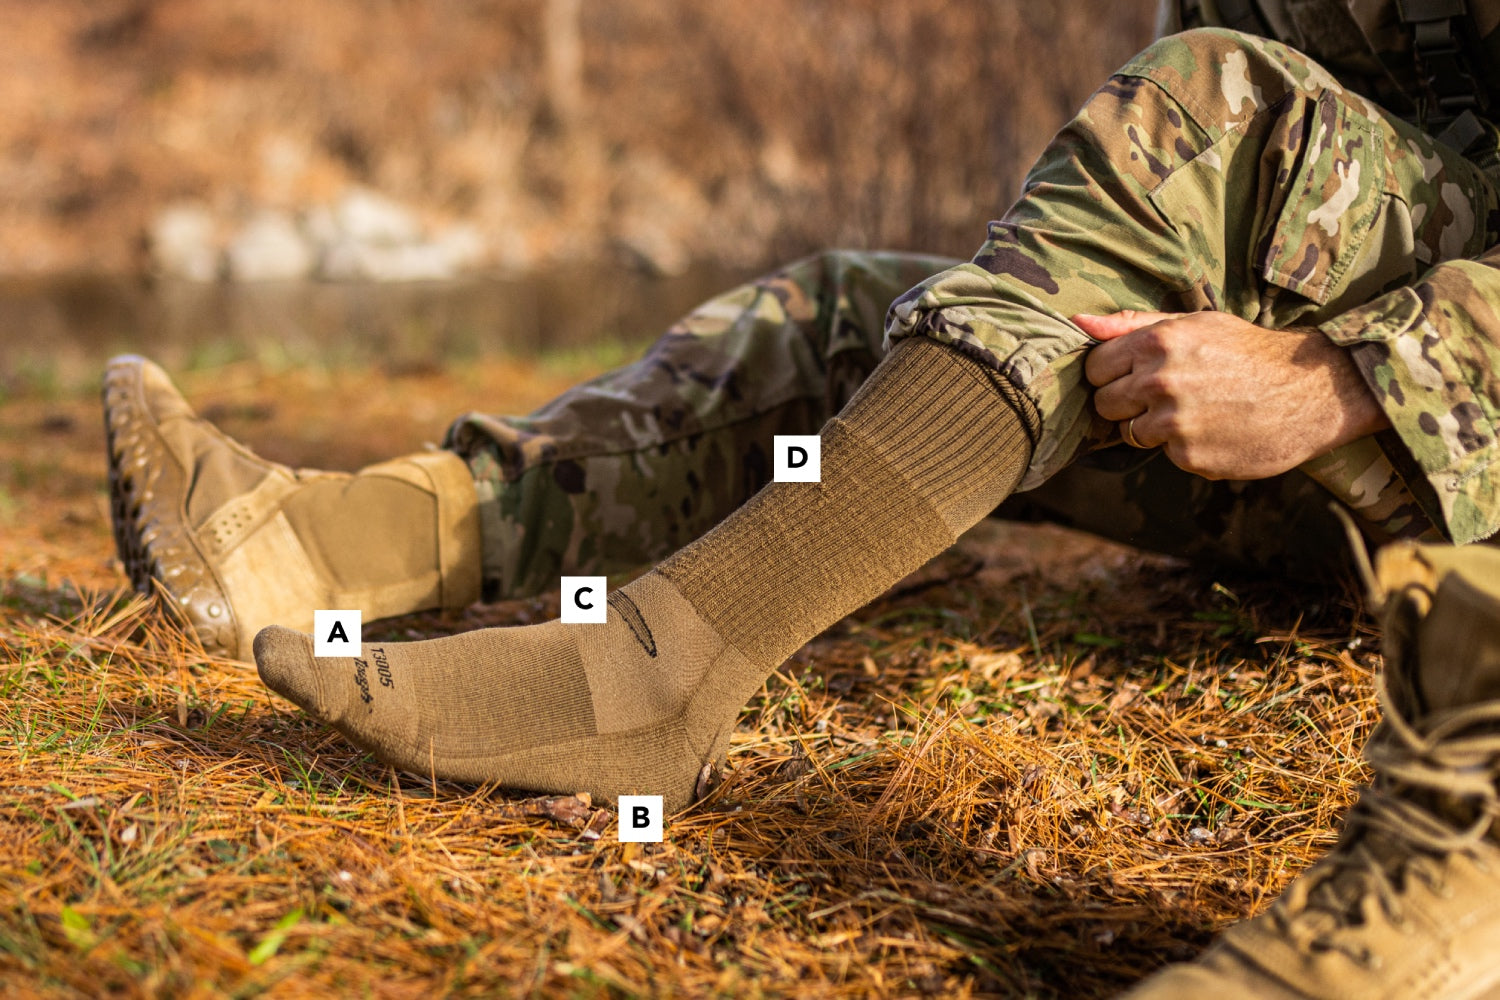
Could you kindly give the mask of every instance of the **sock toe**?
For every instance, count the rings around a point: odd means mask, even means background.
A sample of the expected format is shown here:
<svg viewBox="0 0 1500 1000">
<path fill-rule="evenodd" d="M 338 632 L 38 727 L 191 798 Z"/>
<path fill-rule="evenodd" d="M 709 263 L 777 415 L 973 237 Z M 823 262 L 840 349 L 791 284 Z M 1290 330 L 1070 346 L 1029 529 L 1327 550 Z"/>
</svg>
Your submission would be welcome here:
<svg viewBox="0 0 1500 1000">
<path fill-rule="evenodd" d="M 320 716 L 325 714 L 312 653 L 313 647 L 311 636 L 273 624 L 263 629 L 254 637 L 253 652 L 260 678 L 270 688 L 312 714 Z"/>
</svg>

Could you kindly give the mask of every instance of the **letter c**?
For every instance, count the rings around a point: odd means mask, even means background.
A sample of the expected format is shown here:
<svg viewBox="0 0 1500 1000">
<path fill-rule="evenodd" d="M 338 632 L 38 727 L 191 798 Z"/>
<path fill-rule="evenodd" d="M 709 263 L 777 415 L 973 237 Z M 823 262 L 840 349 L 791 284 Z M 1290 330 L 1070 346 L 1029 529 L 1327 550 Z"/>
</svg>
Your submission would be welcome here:
<svg viewBox="0 0 1500 1000">
<path fill-rule="evenodd" d="M 592 593 L 593 588 L 588 586 L 580 588 L 575 593 L 575 605 L 582 609 L 592 609 L 593 603 L 584 603 L 581 597 L 587 593 Z"/>
</svg>

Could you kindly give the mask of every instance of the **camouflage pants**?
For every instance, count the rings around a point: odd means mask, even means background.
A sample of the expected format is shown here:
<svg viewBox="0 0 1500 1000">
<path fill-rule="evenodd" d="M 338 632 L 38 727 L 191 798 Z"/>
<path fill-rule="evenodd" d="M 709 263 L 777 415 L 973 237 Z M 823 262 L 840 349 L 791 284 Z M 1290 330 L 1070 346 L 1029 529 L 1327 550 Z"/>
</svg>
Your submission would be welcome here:
<svg viewBox="0 0 1500 1000">
<path fill-rule="evenodd" d="M 1060 521 L 1156 551 L 1301 573 L 1336 561 L 1344 542 L 1326 503 L 1334 495 L 1353 509 L 1375 538 L 1437 534 L 1388 457 L 1392 445 L 1367 438 L 1288 475 L 1255 482 L 1209 482 L 1176 470 L 1162 455 L 1119 446 L 1115 427 L 1094 415 L 1081 366 L 1090 342 L 1066 317 L 1122 309 L 1225 310 L 1273 329 L 1317 323 L 1415 277 L 1417 264 L 1479 252 L 1493 189 L 1468 162 L 1338 85 L 1316 65 L 1285 46 L 1228 32 L 1195 31 L 1158 42 L 1111 79 L 1040 157 L 1014 207 L 996 223 L 972 264 L 899 254 L 829 253 L 808 259 L 714 299 L 674 325 L 639 362 L 574 388 L 526 418 L 466 414 L 451 427 L 447 444 L 469 460 L 481 499 L 488 594 L 509 597 L 555 588 L 561 573 L 618 572 L 656 561 L 710 528 L 770 479 L 770 441 L 775 434 L 814 433 L 848 398 L 895 338 L 929 335 L 993 366 L 1036 401 L 1044 426 L 1022 489 L 1000 514 Z M 1349 186 L 1351 170 L 1380 176 L 1381 183 Z"/>
</svg>

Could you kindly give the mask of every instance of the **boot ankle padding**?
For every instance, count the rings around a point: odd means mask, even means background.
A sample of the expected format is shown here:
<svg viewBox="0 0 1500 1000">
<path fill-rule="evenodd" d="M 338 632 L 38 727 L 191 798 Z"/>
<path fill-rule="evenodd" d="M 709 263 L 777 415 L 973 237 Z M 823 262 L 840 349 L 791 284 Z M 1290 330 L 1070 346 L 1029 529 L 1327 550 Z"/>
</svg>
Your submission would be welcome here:
<svg viewBox="0 0 1500 1000">
<path fill-rule="evenodd" d="M 1424 707 L 1428 712 L 1460 708 L 1500 700 L 1500 600 L 1479 582 L 1459 571 L 1446 574 L 1440 581 L 1430 610 L 1420 628 L 1417 646 L 1419 689 Z"/>
<path fill-rule="evenodd" d="M 441 590 L 441 607 L 455 609 L 465 608 L 479 599 L 482 581 L 482 550 L 478 496 L 469 464 L 453 452 L 441 450 L 416 455 L 408 459 L 409 464 L 417 467 L 429 477 L 438 505 L 437 548 Z"/>
<path fill-rule="evenodd" d="M 364 608 L 372 617 L 426 607 L 463 608 L 479 597 L 479 550 L 477 496 L 466 463 L 449 452 L 432 452 L 370 466 L 349 477 L 322 477 L 294 484 L 280 508 L 318 578 L 348 606 Z"/>
<path fill-rule="evenodd" d="M 822 430 L 820 482 L 763 490 L 732 517 L 659 567 L 710 625 L 753 662 L 776 665 L 847 612 L 878 597 L 890 583 L 915 570 L 1004 500 L 1024 472 L 1030 455 L 1028 428 L 1015 408 L 987 379 L 974 375 L 978 366 L 949 348 L 919 338 L 904 342 L 879 366 L 852 402 Z"/>
<path fill-rule="evenodd" d="M 1448 546 L 1407 543 L 1388 545 L 1376 554 L 1376 577 L 1382 590 L 1388 595 L 1384 618 L 1384 647 L 1388 688 L 1407 721 L 1416 722 L 1431 713 L 1500 699 L 1500 549 L 1487 545 Z"/>
</svg>

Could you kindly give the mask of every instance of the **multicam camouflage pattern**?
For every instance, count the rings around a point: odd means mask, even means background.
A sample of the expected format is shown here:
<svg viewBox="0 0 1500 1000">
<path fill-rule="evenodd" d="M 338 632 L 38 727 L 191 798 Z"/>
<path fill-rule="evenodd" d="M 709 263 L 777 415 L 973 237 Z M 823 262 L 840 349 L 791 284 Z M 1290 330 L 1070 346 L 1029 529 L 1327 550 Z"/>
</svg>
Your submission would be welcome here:
<svg viewBox="0 0 1500 1000">
<path fill-rule="evenodd" d="M 1308 58 L 1276 42 L 1208 29 L 1163 39 L 1112 77 L 1040 157 L 1016 206 L 989 229 L 989 239 L 971 263 L 893 254 L 830 253 L 806 260 L 709 302 L 674 327 L 640 362 L 580 386 L 527 418 L 467 415 L 454 424 L 448 443 L 471 462 L 483 502 L 487 591 L 496 596 L 550 590 L 563 572 L 621 572 L 657 560 L 708 529 L 768 480 L 773 435 L 814 432 L 844 402 L 895 338 L 930 335 L 995 367 L 1036 402 L 1045 424 L 1020 496 L 1001 513 L 1063 521 L 1159 551 L 1286 568 L 1287 560 L 1317 563 L 1341 549 L 1343 537 L 1323 510 L 1330 492 L 1358 513 L 1373 537 L 1479 538 L 1496 530 L 1500 507 L 1484 465 L 1496 446 L 1493 420 L 1500 398 L 1485 330 L 1499 331 L 1500 286 L 1485 263 L 1460 263 L 1494 245 L 1500 220 L 1494 184 L 1471 163 L 1349 90 Z M 1122 309 L 1225 310 L 1267 327 L 1315 326 L 1352 349 L 1391 416 L 1396 432 L 1354 443 L 1285 477 L 1262 483 L 1207 483 L 1154 456 L 1119 447 L 1116 426 L 1095 417 L 1081 367 L 1091 341 L 1066 317 Z"/>
<path fill-rule="evenodd" d="M 638 362 L 576 387 L 526 418 L 465 415 L 451 427 L 447 444 L 469 459 L 481 500 L 486 592 L 494 597 L 529 594 L 556 588 L 561 573 L 618 573 L 657 561 L 701 535 L 770 480 L 773 436 L 813 433 L 846 402 L 882 356 L 882 323 L 891 299 L 913 283 L 955 263 L 945 258 L 892 254 L 829 253 L 804 260 L 710 301 L 676 324 Z"/>
<path fill-rule="evenodd" d="M 1117 427 L 1094 414 L 1081 369 L 1091 341 L 1067 319 L 1073 314 L 1135 309 L 1171 311 L 1222 310 L 1269 328 L 1315 327 L 1340 342 L 1361 341 L 1353 350 L 1397 429 L 1386 441 L 1359 441 L 1303 469 L 1365 520 L 1376 537 L 1444 534 L 1457 542 L 1486 537 L 1500 527 L 1500 497 L 1484 467 L 1497 446 L 1492 417 L 1500 395 L 1486 330 L 1499 337 L 1500 278 L 1483 264 L 1454 260 L 1480 255 L 1500 237 L 1496 188 L 1479 167 L 1349 90 L 1311 60 L 1275 41 L 1206 28 L 1162 39 L 1114 76 L 1044 152 L 1016 206 L 995 224 L 975 260 L 924 281 L 893 304 L 890 336 L 934 336 L 993 366 L 1032 398 L 1044 419 L 1043 433 L 1022 488 L 1036 487 L 1083 455 L 1117 439 Z M 1387 350 L 1392 333 L 1373 319 L 1417 318 L 1391 309 L 1401 303 L 1425 303 L 1420 316 L 1454 360 L 1424 363 L 1435 351 L 1424 338 Z"/>
<path fill-rule="evenodd" d="M 884 304 L 918 280 L 957 262 L 929 257 L 836 251 L 807 259 L 709 302 L 682 321 L 639 363 L 577 387 L 528 418 L 465 415 L 452 427 L 449 443 L 468 458 L 482 500 L 485 577 L 490 598 L 531 594 L 555 588 L 562 573 L 622 573 L 660 559 L 718 522 L 768 480 L 774 433 L 814 433 L 851 395 L 882 355 Z M 1015 496 L 997 512 L 1007 518 L 1065 524 L 1161 553 L 1309 575 L 1341 565 L 1343 532 L 1327 509 L 1328 493 L 1300 473 L 1257 482 L 1211 482 L 1176 469 L 1161 452 L 1145 453 L 1121 445 L 1086 456 L 1035 490 Z"/>
<path fill-rule="evenodd" d="M 1416 287 L 1398 289 L 1323 326 L 1336 342 L 1347 345 L 1401 438 L 1401 447 L 1389 453 L 1415 467 L 1405 479 L 1451 540 L 1459 544 L 1487 538 L 1496 532 L 1500 506 L 1500 467 L 1491 467 L 1497 458 L 1500 405 L 1500 248 L 1494 248 L 1475 261 L 1453 261 L 1433 268 Z"/>
<path fill-rule="evenodd" d="M 1158 9 L 1157 27 L 1159 36 L 1199 27 L 1237 28 L 1275 38 L 1314 58 L 1336 75 L 1344 87 L 1371 98 L 1394 114 L 1417 121 L 1425 97 L 1413 53 L 1413 30 L 1400 19 L 1397 0 L 1254 0 L 1248 20 L 1258 23 L 1253 26 L 1235 23 L 1225 16 L 1226 5 L 1210 0 L 1163 0 Z M 1473 50 L 1467 60 L 1479 89 L 1484 91 L 1491 112 L 1500 111 L 1500 0 L 1466 0 L 1466 11 L 1457 27 Z"/>
<path fill-rule="evenodd" d="M 1331 580 L 1351 569 L 1346 533 L 1331 508 L 1329 492 L 1299 471 L 1255 481 L 1210 481 L 1177 468 L 1159 448 L 1146 452 L 1122 445 L 1090 453 L 1035 489 L 1014 495 L 995 513 L 1010 520 L 1053 523 L 1075 528 L 1153 552 L 1179 557 L 1219 570 L 1233 569 L 1266 572 L 1301 580 Z"/>
</svg>

